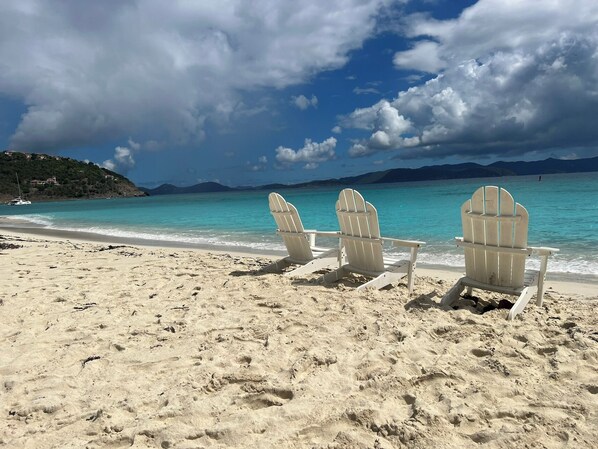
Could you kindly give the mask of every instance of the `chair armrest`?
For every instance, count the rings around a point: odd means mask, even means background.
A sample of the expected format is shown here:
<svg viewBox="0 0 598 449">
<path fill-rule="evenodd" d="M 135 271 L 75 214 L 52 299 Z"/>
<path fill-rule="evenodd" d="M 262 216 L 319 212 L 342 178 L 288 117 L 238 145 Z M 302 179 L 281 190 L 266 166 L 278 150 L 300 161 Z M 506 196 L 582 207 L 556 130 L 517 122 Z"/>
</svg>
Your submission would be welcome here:
<svg viewBox="0 0 598 449">
<path fill-rule="evenodd" d="M 539 255 L 544 256 L 544 255 L 548 256 L 560 251 L 559 249 L 550 247 L 529 247 L 533 252 Z"/>
<path fill-rule="evenodd" d="M 500 252 L 517 254 L 524 253 L 531 255 L 535 253 L 541 256 L 548 256 L 560 251 L 556 248 L 546 247 L 529 247 L 520 249 L 516 248 L 500 247 L 489 245 L 478 244 L 466 242 L 464 241 L 463 237 L 455 237 L 455 241 L 458 246 L 473 248 L 477 248 L 495 252 Z"/>
<path fill-rule="evenodd" d="M 309 230 L 304 230 L 303 232 L 307 234 L 313 234 L 319 236 L 331 237 L 335 237 L 339 235 L 339 231 L 327 231 Z"/>
<path fill-rule="evenodd" d="M 531 248 L 515 248 L 505 247 L 494 245 L 489 245 L 478 243 L 473 243 L 464 241 L 463 237 L 455 237 L 455 243 L 460 247 L 476 249 L 485 251 L 490 252 L 507 254 L 524 255 L 529 256 L 533 253 Z"/>
<path fill-rule="evenodd" d="M 422 241 L 406 240 L 391 238 L 382 237 L 381 240 L 386 241 L 392 242 L 393 246 L 408 247 L 419 247 L 426 244 Z"/>
<path fill-rule="evenodd" d="M 338 237 L 340 233 L 341 232 L 335 231 L 316 231 L 315 234 L 319 236 L 328 237 Z"/>
</svg>

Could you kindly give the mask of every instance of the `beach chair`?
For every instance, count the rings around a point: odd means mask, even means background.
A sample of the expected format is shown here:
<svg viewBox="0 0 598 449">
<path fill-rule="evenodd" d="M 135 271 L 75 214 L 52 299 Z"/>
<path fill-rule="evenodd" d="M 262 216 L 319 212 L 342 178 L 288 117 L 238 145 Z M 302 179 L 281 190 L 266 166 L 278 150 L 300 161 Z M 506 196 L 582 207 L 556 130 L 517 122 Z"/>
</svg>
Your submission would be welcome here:
<svg viewBox="0 0 598 449">
<path fill-rule="evenodd" d="M 374 278 L 358 287 L 357 290 L 372 288 L 378 289 L 395 282 L 407 275 L 409 295 L 413 291 L 414 274 L 418 249 L 424 242 L 381 237 L 376 208 L 370 203 L 365 201 L 360 193 L 352 189 L 345 189 L 340 192 L 336 207 L 336 211 L 339 223 L 341 244 L 343 256 L 347 260 L 338 269 L 324 275 L 323 282 L 334 282 L 351 273 L 356 273 Z M 410 258 L 405 261 L 383 256 L 383 242 L 391 242 L 394 246 L 405 247 L 410 250 Z"/>
<path fill-rule="evenodd" d="M 300 276 L 328 268 L 335 268 L 339 266 L 339 248 L 322 248 L 315 245 L 316 236 L 338 237 L 338 232 L 325 232 L 313 230 L 305 230 L 297 210 L 294 205 L 286 201 L 280 194 L 274 192 L 269 194 L 269 207 L 277 226 L 277 233 L 281 236 L 287 250 L 288 255 L 264 268 L 264 271 L 279 271 L 293 264 L 303 265 L 287 273 L 286 276 Z"/>
<path fill-rule="evenodd" d="M 536 305 L 541 306 L 543 301 L 544 286 L 548 257 L 559 249 L 544 247 L 527 247 L 529 217 L 527 211 L 520 203 L 515 203 L 513 197 L 505 189 L 487 185 L 476 190 L 472 197 L 461 206 L 463 237 L 455 238 L 457 245 L 464 248 L 466 273 L 447 293 L 440 302 L 444 305 L 450 305 L 459 298 L 462 291 L 467 288 L 470 295 L 474 288 L 502 293 L 519 297 L 506 317 L 511 320 L 524 309 L 534 293 L 537 293 Z M 526 258 L 535 253 L 541 257 L 540 270 L 525 270 Z"/>
</svg>

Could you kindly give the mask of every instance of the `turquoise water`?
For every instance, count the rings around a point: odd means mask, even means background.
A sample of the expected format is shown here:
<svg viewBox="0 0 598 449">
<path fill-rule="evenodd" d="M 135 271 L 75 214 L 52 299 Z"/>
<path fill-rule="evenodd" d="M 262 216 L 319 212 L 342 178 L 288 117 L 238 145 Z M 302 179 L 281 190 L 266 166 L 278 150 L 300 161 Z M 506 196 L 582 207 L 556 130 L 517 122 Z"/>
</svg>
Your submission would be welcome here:
<svg viewBox="0 0 598 449">
<path fill-rule="evenodd" d="M 562 251 L 549 262 L 549 271 L 556 272 L 598 275 L 598 172 L 569 175 L 544 175 L 539 183 L 538 176 L 390 184 L 358 187 L 363 196 L 377 207 L 383 236 L 427 241 L 427 245 L 421 250 L 418 261 L 429 264 L 464 266 L 462 252 L 453 245 L 453 237 L 461 235 L 459 207 L 480 185 L 496 185 L 506 188 L 530 213 L 529 245 L 558 247 Z M 268 209 L 267 191 L 200 194 L 173 195 L 139 198 L 41 203 L 18 207 L 0 206 L 0 216 L 16 216 L 49 228 L 91 232 L 105 235 L 174 241 L 197 244 L 220 245 L 250 249 L 283 250 Z M 334 208 L 340 187 L 327 188 L 278 190 L 299 209 L 306 229 L 334 230 L 338 228 Z"/>
</svg>

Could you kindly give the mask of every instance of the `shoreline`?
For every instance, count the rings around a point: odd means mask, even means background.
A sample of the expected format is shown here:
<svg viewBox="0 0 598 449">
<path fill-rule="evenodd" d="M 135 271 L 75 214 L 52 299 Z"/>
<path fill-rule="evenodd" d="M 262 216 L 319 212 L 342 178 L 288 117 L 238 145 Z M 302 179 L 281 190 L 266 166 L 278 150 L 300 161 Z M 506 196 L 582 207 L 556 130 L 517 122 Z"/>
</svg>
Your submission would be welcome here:
<svg viewBox="0 0 598 449">
<path fill-rule="evenodd" d="M 233 253 L 239 255 L 255 256 L 256 255 L 276 257 L 284 254 L 284 251 L 270 250 L 262 250 L 255 248 L 241 246 L 237 247 L 233 246 L 192 243 L 188 242 L 138 238 L 113 236 L 103 234 L 81 231 L 66 230 L 47 228 L 22 220 L 17 220 L 21 223 L 15 225 L 6 224 L 5 217 L 0 217 L 0 231 L 14 234 L 25 233 L 25 234 L 62 239 L 72 239 L 85 242 L 106 243 L 113 243 L 161 248 L 193 249 L 223 253 Z M 18 221 L 10 219 L 10 221 Z"/>
<path fill-rule="evenodd" d="M 234 255 L 241 257 L 254 257 L 259 256 L 274 259 L 285 255 L 285 251 L 263 250 L 247 247 L 239 247 L 220 245 L 198 244 L 182 242 L 111 236 L 88 232 L 51 229 L 29 224 L 31 223 L 22 220 L 23 226 L 7 226 L 0 217 L 0 234 L 5 233 L 17 238 L 25 234 L 57 241 L 68 241 L 73 240 L 85 243 L 99 243 L 146 247 L 146 248 L 167 249 L 192 250 L 205 254 L 209 253 Z M 567 294 L 575 294 L 584 297 L 596 296 L 598 292 L 598 276 L 569 273 L 553 273 L 549 272 L 546 281 L 547 289 L 554 289 Z M 416 277 L 421 276 L 434 278 L 444 282 L 454 282 L 464 274 L 464 267 L 458 267 L 434 264 L 417 263 Z"/>
</svg>

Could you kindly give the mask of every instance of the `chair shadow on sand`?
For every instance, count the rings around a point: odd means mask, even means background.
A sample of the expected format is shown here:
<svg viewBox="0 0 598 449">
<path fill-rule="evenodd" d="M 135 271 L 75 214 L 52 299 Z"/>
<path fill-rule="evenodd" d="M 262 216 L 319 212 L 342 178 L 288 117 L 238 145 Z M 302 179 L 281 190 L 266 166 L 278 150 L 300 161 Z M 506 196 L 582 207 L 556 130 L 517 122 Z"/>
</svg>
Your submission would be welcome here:
<svg viewBox="0 0 598 449">
<path fill-rule="evenodd" d="M 492 300 L 485 299 L 471 295 L 465 295 L 450 306 L 444 305 L 439 301 L 444 294 L 435 290 L 426 294 L 422 294 L 417 297 L 410 300 L 405 306 L 406 311 L 414 309 L 425 310 L 433 309 L 433 308 L 448 312 L 460 310 L 466 310 L 477 315 L 481 315 L 494 310 L 501 309 L 510 310 L 513 306 L 513 302 L 503 298 L 497 302 Z M 438 300 L 434 300 L 436 297 Z"/>
<path fill-rule="evenodd" d="M 473 314 L 482 315 L 488 312 L 498 309 L 510 310 L 514 303 L 504 298 L 497 301 L 478 297 L 471 295 L 464 295 L 451 306 L 442 305 L 440 299 L 446 294 L 435 289 L 432 292 L 420 294 L 416 297 L 409 300 L 404 307 L 406 311 L 417 309 L 422 310 L 436 309 L 448 312 L 459 310 L 467 310 Z M 308 278 L 304 277 L 292 278 L 291 285 L 300 287 L 311 286 L 319 286 L 327 289 L 336 290 L 340 287 L 352 290 L 357 286 L 362 284 L 365 278 L 364 276 L 353 274 L 351 276 L 345 277 L 334 283 L 330 283 L 322 282 L 322 275 L 326 273 L 325 269 L 313 274 L 320 276 Z M 281 274 L 263 269 L 269 265 L 265 262 L 263 267 L 257 269 L 239 270 L 230 271 L 229 275 L 235 277 L 249 276 L 254 277 Z M 400 282 L 398 283 L 385 286 L 380 290 L 394 290 L 401 291 L 408 288 L 407 282 Z"/>
</svg>

